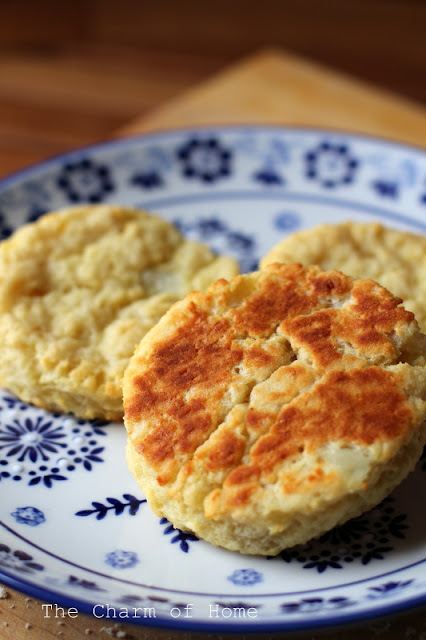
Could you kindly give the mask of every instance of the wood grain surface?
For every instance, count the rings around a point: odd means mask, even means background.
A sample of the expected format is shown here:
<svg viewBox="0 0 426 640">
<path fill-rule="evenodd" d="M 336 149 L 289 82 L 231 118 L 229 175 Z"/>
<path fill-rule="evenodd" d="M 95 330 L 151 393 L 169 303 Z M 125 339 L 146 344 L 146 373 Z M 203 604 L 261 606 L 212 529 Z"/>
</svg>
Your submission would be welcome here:
<svg viewBox="0 0 426 640">
<path fill-rule="evenodd" d="M 196 0 L 157 0 L 153 3 L 134 0 L 4 0 L 1 4 L 0 35 L 0 176 L 74 147 L 105 139 L 135 118 L 148 116 L 151 111 L 258 50 L 270 48 L 279 48 L 329 67 L 397 95 L 410 102 L 426 106 L 426 51 L 425 42 L 426 2 L 422 0 L 251 0 L 219 0 L 203 2 Z M 275 110 L 285 109 L 287 95 L 293 89 L 286 84 L 281 91 L 284 101 L 275 105 Z M 330 98 L 326 103 L 326 112 L 340 108 Z M 357 96 L 348 102 L 352 113 L 356 110 Z M 268 97 L 259 93 L 256 101 L 265 102 Z M 321 117 L 319 109 L 315 115 L 316 123 Z M 343 125 L 352 127 L 350 118 Z"/>
<path fill-rule="evenodd" d="M 147 7 L 145 3 L 92 0 L 61 4 L 40 0 L 36 5 L 28 0 L 3 5 L 4 16 L 0 24 L 0 175 L 62 151 L 109 137 L 173 127 L 240 122 L 327 126 L 373 134 L 426 146 L 426 114 L 421 102 L 426 103 L 424 34 L 426 3 L 414 0 L 395 2 L 382 0 L 338 2 L 334 0 L 279 2 L 264 0 L 260 11 L 258 3 L 231 3 L 219 0 L 201 12 L 202 3 L 185 0 L 177 11 L 175 4 L 159 1 Z M 139 640 L 198 640 L 219 635 L 154 629 L 95 619 L 85 615 L 44 618 L 43 603 L 7 587 L 0 595 L 0 638 L 81 640 L 88 637 L 118 637 Z M 303 634 L 285 634 L 285 638 L 336 639 L 407 640 L 426 637 L 426 609 L 421 608 L 390 618 L 369 621 L 352 628 Z M 284 637 L 279 634 L 249 634 L 257 640 Z M 277 48 L 277 44 L 297 51 L 302 57 Z M 355 72 L 362 80 L 345 75 L 342 71 Z M 265 50 L 245 55 L 267 45 Z M 243 20 L 245 29 L 237 29 Z"/>
<path fill-rule="evenodd" d="M 357 132 L 384 137 L 426 147 L 426 109 L 406 99 L 392 95 L 312 62 L 281 51 L 270 51 L 259 52 L 192 90 L 121 128 L 120 133 L 134 134 L 174 127 L 240 123 L 265 123 L 276 125 L 316 126 Z"/>
</svg>

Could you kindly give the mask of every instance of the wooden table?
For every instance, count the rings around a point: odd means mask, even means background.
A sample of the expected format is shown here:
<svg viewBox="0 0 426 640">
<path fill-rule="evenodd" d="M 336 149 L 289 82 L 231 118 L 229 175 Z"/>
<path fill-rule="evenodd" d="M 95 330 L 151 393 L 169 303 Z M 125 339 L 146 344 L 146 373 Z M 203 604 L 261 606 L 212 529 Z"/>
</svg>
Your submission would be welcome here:
<svg viewBox="0 0 426 640">
<path fill-rule="evenodd" d="M 417 105 L 362 84 L 305 60 L 299 59 L 280 51 L 261 52 L 237 64 L 145 116 L 138 118 L 114 134 L 127 135 L 167 128 L 224 123 L 257 123 L 307 125 L 342 129 L 382 136 L 426 147 L 426 111 Z M 0 598 L 0 638 L 13 638 L 17 640 L 44 639 L 56 637 L 66 640 L 81 640 L 88 637 L 119 637 L 137 640 L 159 640 L 198 639 L 209 637 L 205 634 L 153 629 L 101 621 L 82 614 L 72 617 L 45 619 L 42 603 L 6 588 L 7 597 Z M 397 617 L 373 620 L 344 631 L 347 640 L 363 639 L 410 640 L 426 636 L 426 608 L 411 611 Z M 310 639 L 337 640 L 342 637 L 341 631 L 331 630 L 305 635 Z M 266 634 L 247 637 L 258 640 L 281 636 Z M 290 639 L 297 636 L 290 634 L 284 636 Z"/>
</svg>

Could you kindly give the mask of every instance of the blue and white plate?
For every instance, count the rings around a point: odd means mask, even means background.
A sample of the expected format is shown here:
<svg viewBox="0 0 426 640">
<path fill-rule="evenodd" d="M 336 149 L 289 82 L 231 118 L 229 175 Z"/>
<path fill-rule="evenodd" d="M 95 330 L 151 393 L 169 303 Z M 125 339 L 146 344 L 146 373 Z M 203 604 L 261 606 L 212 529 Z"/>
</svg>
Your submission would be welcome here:
<svg viewBox="0 0 426 640">
<path fill-rule="evenodd" d="M 321 539 L 271 558 L 244 556 L 213 547 L 191 535 L 173 529 L 165 519 L 158 519 L 150 510 L 127 469 L 124 456 L 125 434 L 121 423 L 102 424 L 50 413 L 23 403 L 6 392 L 0 392 L 0 581 L 45 601 L 105 618 L 144 624 L 214 631 L 247 631 L 303 629 L 352 622 L 426 603 L 426 511 L 423 504 L 426 485 L 426 458 L 394 494 L 369 513 L 324 535 Z M 327 131 L 277 128 L 222 127 L 205 130 L 187 130 L 114 141 L 66 154 L 8 178 L 0 184 L 0 235 L 6 238 L 14 228 L 51 210 L 74 204 L 105 201 L 142 206 L 177 223 L 184 234 L 210 244 L 215 250 L 235 255 L 244 271 L 254 269 L 260 257 L 288 233 L 324 222 L 379 220 L 387 225 L 420 233 L 426 233 L 426 152 L 385 141 Z"/>
</svg>

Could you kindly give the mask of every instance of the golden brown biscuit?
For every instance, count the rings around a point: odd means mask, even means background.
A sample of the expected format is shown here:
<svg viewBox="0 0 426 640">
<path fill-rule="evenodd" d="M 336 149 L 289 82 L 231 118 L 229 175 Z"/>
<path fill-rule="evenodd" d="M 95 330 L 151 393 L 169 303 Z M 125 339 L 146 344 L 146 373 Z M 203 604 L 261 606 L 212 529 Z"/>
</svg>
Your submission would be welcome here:
<svg viewBox="0 0 426 640">
<path fill-rule="evenodd" d="M 172 304 L 194 288 L 205 287 L 219 277 L 233 277 L 239 271 L 235 261 L 226 257 L 216 257 L 206 246 L 184 239 L 174 226 L 159 217 L 128 207 L 98 205 L 77 207 L 49 214 L 22 228 L 0 246 L 0 383 L 24 400 L 52 410 L 69 411 L 85 418 L 122 418 L 122 375 L 136 344 Z"/>
<path fill-rule="evenodd" d="M 261 261 L 261 268 L 274 262 L 300 262 L 305 266 L 315 264 L 325 269 L 337 269 L 356 278 L 372 278 L 403 300 L 404 307 L 414 313 L 422 331 L 426 332 L 426 236 L 418 235 L 388 228 L 376 223 L 363 223 L 347 222 L 342 224 L 323 224 L 316 227 L 291 234 L 274 247 Z"/>
<path fill-rule="evenodd" d="M 375 505 L 403 479 L 419 459 L 426 436 L 426 340 L 411 314 L 399 305 L 400 301 L 372 280 L 354 280 L 337 271 L 324 272 L 319 267 L 274 264 L 264 270 L 213 284 L 205 293 L 192 293 L 174 305 L 138 345 L 123 379 L 125 422 L 128 433 L 128 463 L 155 513 L 217 545 L 251 554 L 276 554 L 283 548 L 304 542 Z"/>
</svg>

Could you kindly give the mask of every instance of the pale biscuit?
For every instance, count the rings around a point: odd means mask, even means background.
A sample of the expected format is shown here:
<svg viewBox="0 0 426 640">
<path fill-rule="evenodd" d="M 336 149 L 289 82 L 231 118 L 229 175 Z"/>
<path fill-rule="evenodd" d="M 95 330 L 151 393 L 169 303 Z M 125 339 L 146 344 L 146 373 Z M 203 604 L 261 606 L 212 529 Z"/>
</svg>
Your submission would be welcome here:
<svg viewBox="0 0 426 640">
<path fill-rule="evenodd" d="M 349 275 L 359 278 L 372 278 L 403 300 L 404 307 L 414 313 L 422 331 L 426 332 L 426 237 L 385 227 L 377 223 L 363 223 L 347 222 L 342 224 L 323 224 L 316 227 L 291 234 L 274 247 L 261 261 L 261 269 L 272 262 L 300 262 L 305 266 L 316 264 L 325 269 L 338 269 Z"/>
<path fill-rule="evenodd" d="M 203 288 L 219 277 L 231 278 L 239 272 L 234 259 L 215 255 L 204 245 L 184 239 L 173 225 L 160 218 L 129 207 L 94 205 L 67 209 L 43 216 L 36 222 L 22 227 L 0 246 L 0 383 L 24 400 L 49 409 L 70 412 L 85 418 L 121 419 L 123 413 L 121 385 L 122 375 L 136 344 L 174 302 L 195 288 Z"/>
<path fill-rule="evenodd" d="M 256 272 L 213 284 L 205 293 L 192 293 L 173 306 L 142 340 L 130 362 L 123 379 L 125 423 L 128 432 L 127 461 L 155 514 L 168 518 L 175 527 L 190 531 L 216 545 L 245 553 L 271 555 L 316 536 L 377 504 L 408 474 L 420 456 L 426 437 L 426 336 L 422 335 L 412 314 L 399 305 L 400 301 L 372 280 L 355 280 L 337 271 L 324 272 L 318 267 L 276 264 Z"/>
</svg>

